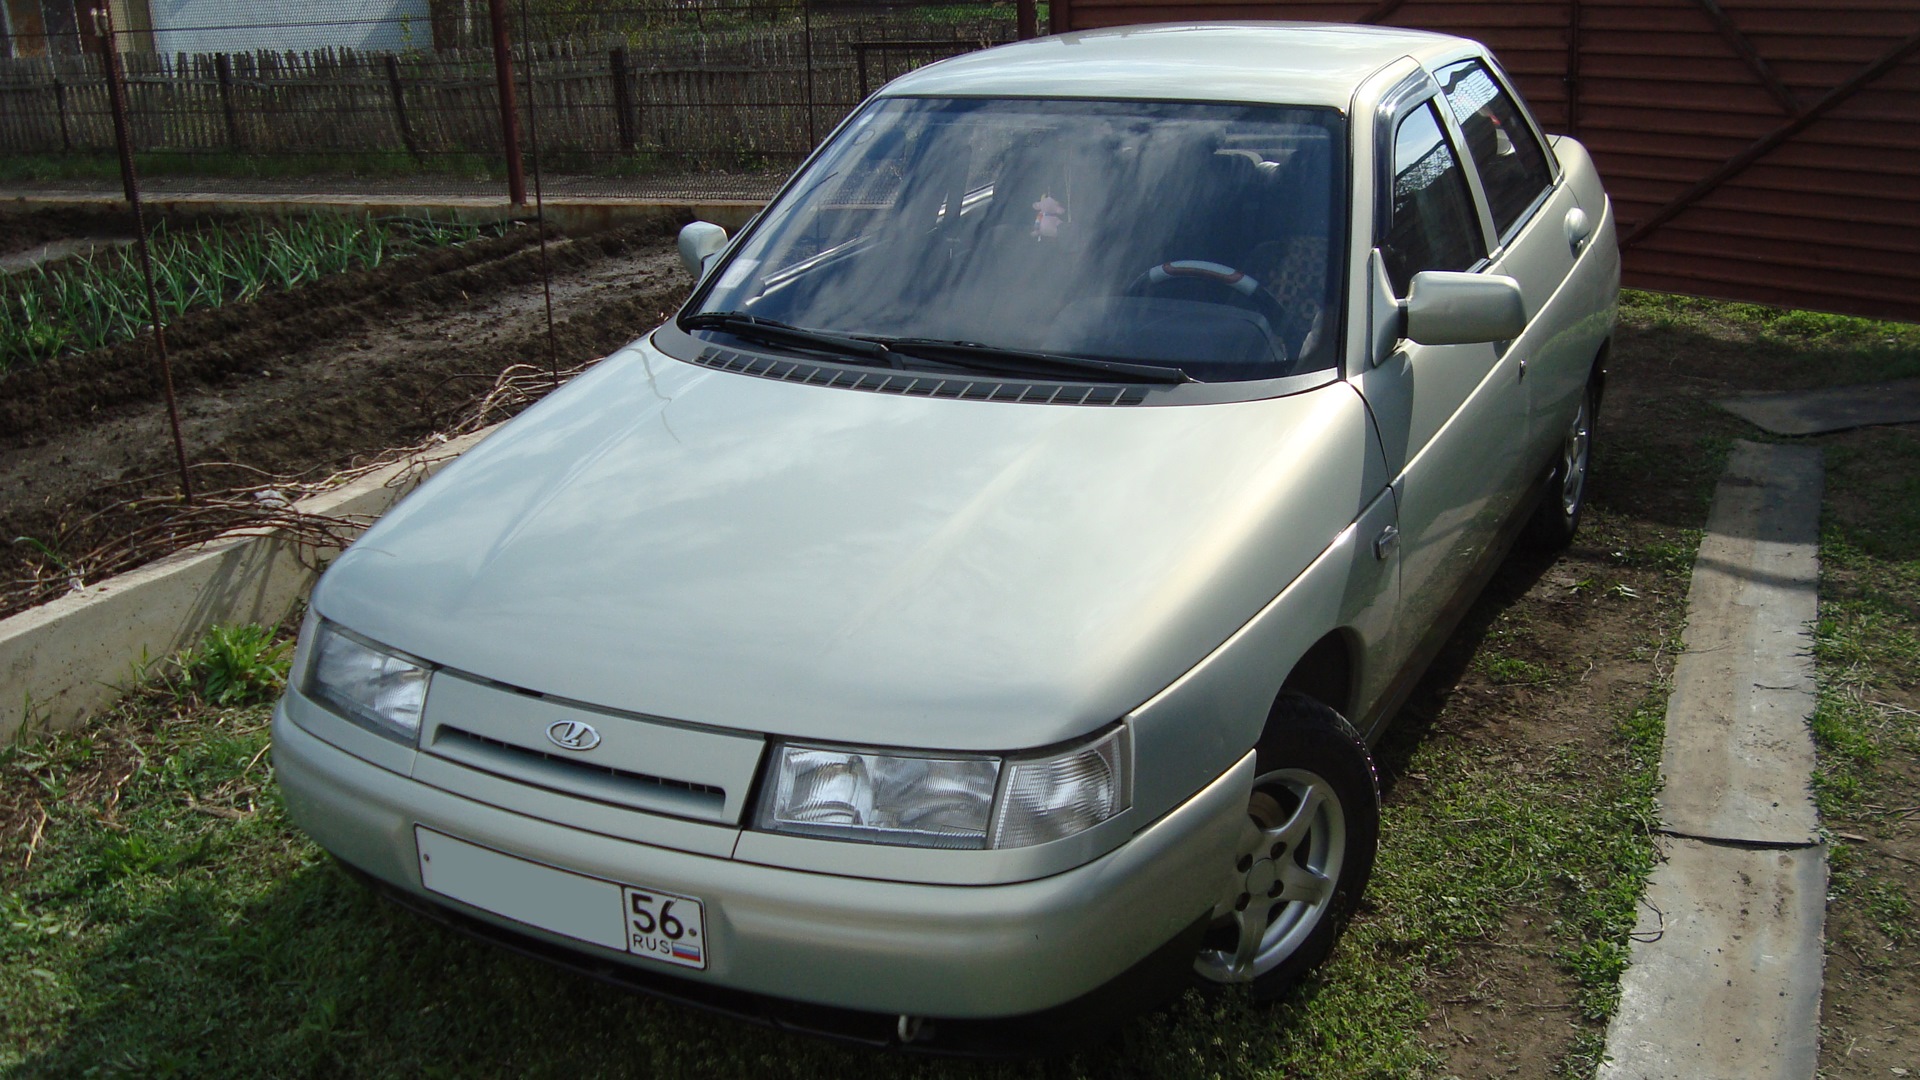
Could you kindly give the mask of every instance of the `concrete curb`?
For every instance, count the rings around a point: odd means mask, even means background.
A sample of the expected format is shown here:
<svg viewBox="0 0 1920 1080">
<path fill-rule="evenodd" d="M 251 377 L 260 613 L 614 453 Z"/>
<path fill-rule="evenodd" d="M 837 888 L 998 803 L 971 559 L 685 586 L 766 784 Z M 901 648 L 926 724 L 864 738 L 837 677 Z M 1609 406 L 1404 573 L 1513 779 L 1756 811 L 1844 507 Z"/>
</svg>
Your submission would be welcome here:
<svg viewBox="0 0 1920 1080">
<path fill-rule="evenodd" d="M 378 216 L 439 216 L 478 222 L 533 218 L 532 206 L 514 206 L 498 196 L 414 196 L 396 193 L 372 195 L 332 194 L 297 195 L 233 193 L 154 193 L 143 194 L 143 204 L 150 212 L 186 214 L 213 213 L 284 214 L 322 211 L 362 213 Z M 598 229 L 620 224 L 705 220 L 736 231 L 766 204 L 763 200 L 722 199 L 702 200 L 620 199 L 560 196 L 543 199 L 546 219 L 570 231 Z M 125 200 L 118 194 L 61 193 L 57 194 L 0 194 L 0 210 L 33 211 L 99 208 L 122 205 Z"/>
<path fill-rule="evenodd" d="M 199 641 L 210 626 L 246 622 L 273 625 L 287 616 L 317 577 L 316 567 L 338 551 L 307 549 L 278 534 L 235 537 L 187 550 L 0 621 L 0 745 L 27 731 L 71 728 L 119 698 L 147 660 L 168 656 Z M 293 509 L 304 514 L 369 523 L 438 469 L 492 433 L 492 426 L 411 456 L 332 491 L 300 501 Z"/>
<path fill-rule="evenodd" d="M 1718 487 L 1689 588 L 1686 648 L 1676 666 L 1662 761 L 1660 863 L 1649 880 L 1599 1078 L 1603 1080 L 1754 1080 L 1760 1078 L 1812 1079 L 1817 1067 L 1827 864 L 1810 787 L 1815 752 L 1807 724 L 1815 703 L 1811 624 L 1817 615 L 1818 529 L 1823 473 L 1818 449 L 1738 442 Z"/>
</svg>

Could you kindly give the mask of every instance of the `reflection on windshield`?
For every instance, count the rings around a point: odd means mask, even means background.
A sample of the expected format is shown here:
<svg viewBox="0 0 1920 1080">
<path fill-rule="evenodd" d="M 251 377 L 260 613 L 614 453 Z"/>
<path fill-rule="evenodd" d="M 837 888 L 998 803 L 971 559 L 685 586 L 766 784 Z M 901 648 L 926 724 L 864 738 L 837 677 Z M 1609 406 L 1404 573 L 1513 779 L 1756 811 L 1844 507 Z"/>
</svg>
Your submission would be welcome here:
<svg viewBox="0 0 1920 1080">
<path fill-rule="evenodd" d="M 855 119 L 721 272 L 699 311 L 733 312 L 834 333 L 980 343 L 1009 349 L 1178 366 L 1203 381 L 1261 379 L 1330 367 L 1334 362 L 1345 160 L 1343 122 L 1332 110 L 1133 102 L 882 99 Z"/>
</svg>

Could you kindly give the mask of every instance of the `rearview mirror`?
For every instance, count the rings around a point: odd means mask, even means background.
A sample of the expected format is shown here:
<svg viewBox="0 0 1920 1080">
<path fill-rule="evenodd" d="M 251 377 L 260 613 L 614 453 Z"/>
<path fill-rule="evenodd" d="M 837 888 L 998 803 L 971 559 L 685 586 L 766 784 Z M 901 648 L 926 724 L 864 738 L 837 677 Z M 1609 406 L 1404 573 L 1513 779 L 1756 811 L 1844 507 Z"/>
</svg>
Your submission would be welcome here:
<svg viewBox="0 0 1920 1080">
<path fill-rule="evenodd" d="M 1520 284 L 1511 277 L 1458 272 L 1424 271 L 1413 276 L 1406 304 L 1406 336 L 1417 343 L 1432 345 L 1467 344 L 1510 340 L 1519 336 L 1527 322 Z"/>
<path fill-rule="evenodd" d="M 717 225 L 702 221 L 695 221 L 683 227 L 678 236 L 678 248 L 684 267 L 697 281 L 702 278 L 712 259 L 724 249 L 729 238 L 725 229 Z"/>
</svg>

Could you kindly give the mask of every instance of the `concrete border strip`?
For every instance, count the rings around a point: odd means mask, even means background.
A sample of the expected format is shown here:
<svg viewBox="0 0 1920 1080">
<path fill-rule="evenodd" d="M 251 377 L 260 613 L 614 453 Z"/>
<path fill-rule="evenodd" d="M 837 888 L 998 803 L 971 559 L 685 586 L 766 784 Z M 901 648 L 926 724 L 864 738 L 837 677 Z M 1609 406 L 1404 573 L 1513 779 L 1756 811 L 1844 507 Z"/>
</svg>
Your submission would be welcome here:
<svg viewBox="0 0 1920 1080">
<path fill-rule="evenodd" d="M 278 534 L 240 536 L 213 542 L 175 554 L 0 621 L 0 745 L 26 730 L 71 728 L 120 697 L 143 661 L 168 656 L 199 641 L 211 625 L 249 622 L 273 625 L 288 615 L 315 579 L 318 562 L 338 552 L 307 549 Z M 341 487 L 298 502 L 293 510 L 310 515 L 372 521 L 435 471 L 492 433 L 491 426 L 410 456 Z"/>
<path fill-rule="evenodd" d="M 1662 759 L 1662 861 L 1649 880 L 1600 1076 L 1604 1080 L 1686 1080 L 1788 1078 L 1811 1080 L 1817 1067 L 1827 865 L 1810 788 L 1815 753 L 1807 723 L 1814 706 L 1811 625 L 1817 614 L 1818 525 L 1823 477 L 1819 449 L 1738 442 L 1718 487 L 1690 584 L 1686 649 L 1676 666 Z"/>
</svg>

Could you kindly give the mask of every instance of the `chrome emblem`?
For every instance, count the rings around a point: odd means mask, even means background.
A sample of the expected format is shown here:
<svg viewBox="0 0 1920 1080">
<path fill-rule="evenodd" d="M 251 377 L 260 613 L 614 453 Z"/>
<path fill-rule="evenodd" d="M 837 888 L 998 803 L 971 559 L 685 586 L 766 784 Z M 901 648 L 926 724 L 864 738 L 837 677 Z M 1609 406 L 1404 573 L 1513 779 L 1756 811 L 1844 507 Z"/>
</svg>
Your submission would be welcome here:
<svg viewBox="0 0 1920 1080">
<path fill-rule="evenodd" d="M 582 722 L 570 720 L 561 720 L 550 724 L 546 733 L 549 740 L 556 745 L 567 750 L 583 752 L 591 750 L 600 744 L 601 738 L 598 732 L 591 726 Z"/>
</svg>

